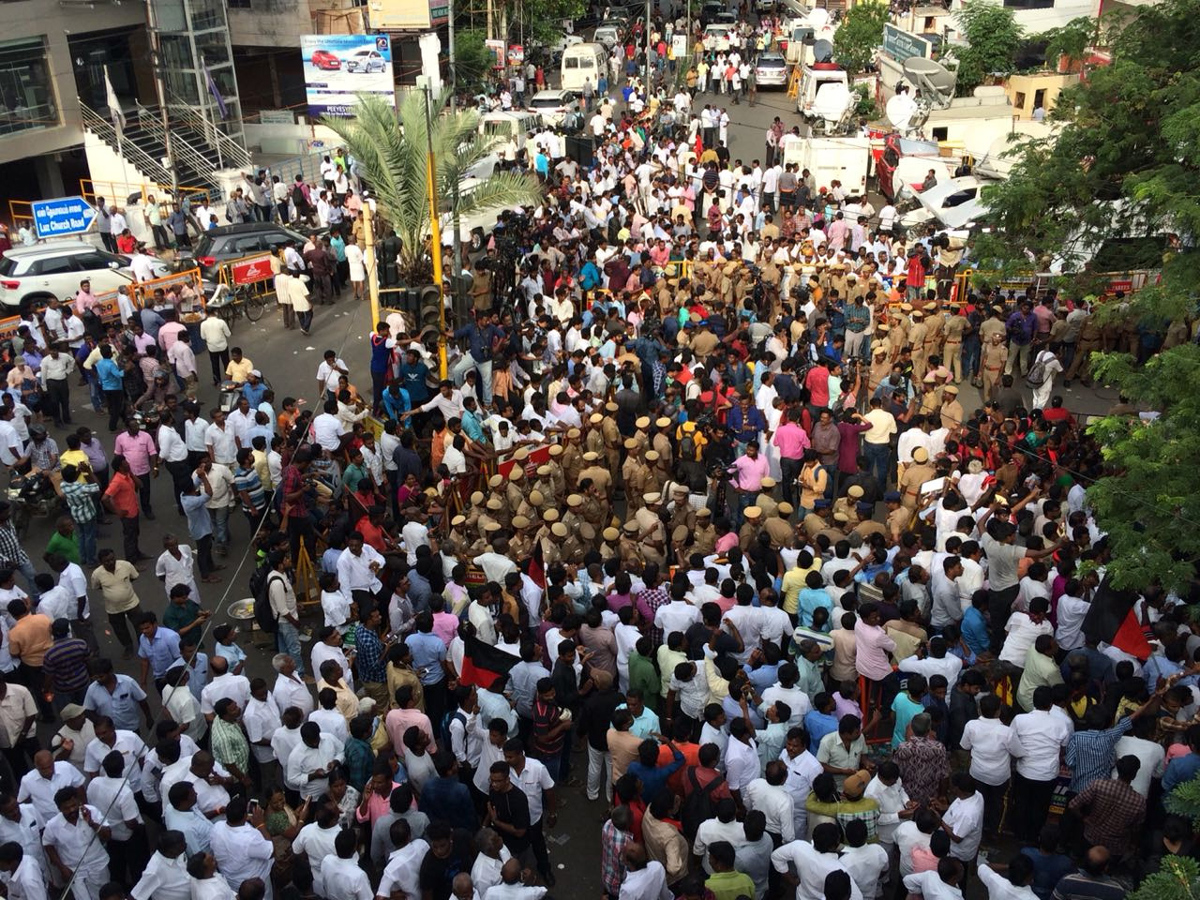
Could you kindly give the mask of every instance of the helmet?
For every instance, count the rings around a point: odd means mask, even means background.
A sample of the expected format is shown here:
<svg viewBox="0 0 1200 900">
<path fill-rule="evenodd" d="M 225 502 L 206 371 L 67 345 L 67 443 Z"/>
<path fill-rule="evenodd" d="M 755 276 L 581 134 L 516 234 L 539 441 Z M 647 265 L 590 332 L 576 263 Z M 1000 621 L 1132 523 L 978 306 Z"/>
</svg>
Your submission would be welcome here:
<svg viewBox="0 0 1200 900">
<path fill-rule="evenodd" d="M 46 427 L 40 424 L 32 424 L 27 427 L 31 438 L 44 437 L 48 434 Z"/>
</svg>

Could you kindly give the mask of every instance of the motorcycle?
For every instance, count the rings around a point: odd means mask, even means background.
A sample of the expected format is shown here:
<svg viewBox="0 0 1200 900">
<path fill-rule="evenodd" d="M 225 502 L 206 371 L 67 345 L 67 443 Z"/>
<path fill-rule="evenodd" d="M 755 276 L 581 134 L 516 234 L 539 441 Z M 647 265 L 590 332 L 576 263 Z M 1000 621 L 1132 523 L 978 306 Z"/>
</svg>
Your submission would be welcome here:
<svg viewBox="0 0 1200 900">
<path fill-rule="evenodd" d="M 55 491 L 50 478 L 43 474 L 33 474 L 23 475 L 13 472 L 7 492 L 7 498 L 12 507 L 12 520 L 14 528 L 19 538 L 23 539 L 28 535 L 29 527 L 34 517 L 56 517 L 61 509 L 61 500 Z"/>
</svg>

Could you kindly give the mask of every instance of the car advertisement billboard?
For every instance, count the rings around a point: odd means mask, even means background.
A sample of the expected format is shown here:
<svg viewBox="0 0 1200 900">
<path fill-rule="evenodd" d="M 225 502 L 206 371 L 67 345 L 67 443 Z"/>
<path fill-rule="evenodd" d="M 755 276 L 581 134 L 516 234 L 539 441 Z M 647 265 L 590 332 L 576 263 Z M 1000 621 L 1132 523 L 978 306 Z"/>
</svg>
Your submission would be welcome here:
<svg viewBox="0 0 1200 900">
<path fill-rule="evenodd" d="M 390 36 L 386 35 L 307 35 L 301 37 L 301 43 L 309 116 L 316 118 L 324 116 L 353 117 L 358 94 L 377 94 L 394 106 L 395 92 Z"/>
</svg>

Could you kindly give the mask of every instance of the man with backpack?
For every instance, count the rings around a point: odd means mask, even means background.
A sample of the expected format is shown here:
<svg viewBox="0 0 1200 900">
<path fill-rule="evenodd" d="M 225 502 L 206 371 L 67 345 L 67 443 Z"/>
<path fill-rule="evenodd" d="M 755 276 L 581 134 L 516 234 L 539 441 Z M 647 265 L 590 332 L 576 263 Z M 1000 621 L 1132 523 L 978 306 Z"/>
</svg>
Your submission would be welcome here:
<svg viewBox="0 0 1200 900">
<path fill-rule="evenodd" d="M 297 675 L 304 679 L 305 673 L 300 642 L 297 600 L 291 581 L 292 560 L 290 554 L 277 550 L 269 554 L 266 564 L 257 571 L 255 575 L 266 569 L 260 585 L 252 585 L 259 588 L 259 592 L 255 593 L 255 617 L 260 627 L 266 632 L 275 634 L 277 651 L 290 655 L 295 662 Z"/>
<path fill-rule="evenodd" d="M 700 747 L 698 764 L 687 768 L 684 772 L 682 780 L 684 798 L 680 814 L 684 834 L 690 844 L 694 844 L 700 825 L 714 816 L 718 802 L 724 799 L 732 800 L 732 796 L 722 774 L 716 767 L 720 760 L 720 748 L 712 743 Z"/>
</svg>

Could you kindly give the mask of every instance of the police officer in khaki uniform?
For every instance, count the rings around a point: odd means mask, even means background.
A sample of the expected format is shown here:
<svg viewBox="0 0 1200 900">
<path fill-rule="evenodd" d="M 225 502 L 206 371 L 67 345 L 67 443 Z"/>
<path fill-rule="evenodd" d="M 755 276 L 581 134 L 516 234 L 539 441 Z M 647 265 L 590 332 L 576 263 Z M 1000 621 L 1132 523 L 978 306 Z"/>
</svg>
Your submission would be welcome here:
<svg viewBox="0 0 1200 900">
<path fill-rule="evenodd" d="M 886 538 L 888 533 L 887 528 L 884 524 L 871 518 L 873 511 L 873 505 L 869 502 L 859 502 L 856 506 L 856 513 L 859 520 L 852 530 L 852 533 L 856 533 L 865 539 L 875 533 L 883 534 Z"/>
<path fill-rule="evenodd" d="M 777 484 L 776 480 L 771 476 L 767 476 L 762 479 L 760 492 L 754 500 L 754 504 L 762 510 L 764 520 L 773 518 L 779 503 L 774 494 Z"/>
<path fill-rule="evenodd" d="M 667 417 L 660 417 L 655 422 L 655 431 L 651 440 L 651 448 L 659 454 L 661 461 L 665 468 L 671 469 L 673 461 L 673 451 L 669 434 L 673 424 L 671 419 Z"/>
<path fill-rule="evenodd" d="M 635 571 L 640 571 L 643 563 L 641 543 L 638 539 L 640 530 L 637 520 L 628 520 L 623 526 L 619 544 L 619 554 L 623 567 Z"/>
<path fill-rule="evenodd" d="M 470 502 L 468 507 L 464 511 L 465 518 L 464 529 L 467 533 L 477 532 L 479 530 L 478 521 L 485 510 L 484 506 L 486 498 L 482 491 L 474 491 L 469 498 Z"/>
<path fill-rule="evenodd" d="M 605 450 L 602 426 L 605 417 L 600 413 L 593 413 L 588 420 L 588 427 L 584 435 L 583 442 L 584 453 L 592 452 L 602 456 Z"/>
<path fill-rule="evenodd" d="M 757 506 L 749 506 L 744 512 L 745 521 L 739 532 L 739 546 L 744 554 L 750 547 L 754 545 L 758 538 L 758 534 L 762 531 L 763 510 Z"/>
<path fill-rule="evenodd" d="M 634 519 L 639 529 L 639 537 L 644 562 L 654 562 L 661 566 L 665 564 L 667 548 L 667 536 L 659 516 L 659 509 L 663 500 L 658 492 L 650 492 L 643 496 L 644 505 L 634 515 Z"/>
<path fill-rule="evenodd" d="M 917 381 L 923 380 L 927 366 L 927 357 L 925 341 L 928 329 L 924 319 L 924 313 L 920 310 L 915 310 L 910 314 L 913 324 L 908 333 L 908 341 L 912 348 L 913 378 Z"/>
<path fill-rule="evenodd" d="M 863 495 L 863 488 L 855 483 L 848 488 L 846 496 L 836 499 L 832 507 L 834 516 L 841 514 L 847 516 L 848 527 L 852 529 L 859 522 L 856 510 L 856 505 Z"/>
<path fill-rule="evenodd" d="M 562 516 L 561 520 L 567 527 L 570 532 L 575 533 L 578 528 L 584 521 L 580 513 L 583 502 L 582 495 L 575 493 L 569 495 L 566 499 L 566 511 Z"/>
<path fill-rule="evenodd" d="M 580 516 L 595 529 L 600 533 L 611 523 L 610 512 L 607 502 L 600 496 L 597 488 L 593 484 L 586 487 L 581 486 L 580 490 L 583 501 L 579 510 Z"/>
<path fill-rule="evenodd" d="M 712 514 L 710 509 L 702 508 L 696 512 L 696 523 L 691 546 L 691 550 L 704 556 L 710 555 L 714 552 L 717 535 L 712 522 Z"/>
<path fill-rule="evenodd" d="M 605 528 L 601 534 L 602 539 L 598 550 L 602 559 L 606 561 L 611 558 L 620 556 L 620 551 L 621 531 L 614 527 L 610 526 Z"/>
<path fill-rule="evenodd" d="M 646 445 L 649 441 L 651 425 L 651 419 L 647 416 L 641 416 L 635 420 L 635 432 L 630 440 L 642 446 Z M 629 441 L 625 441 L 626 447 L 628 448 Z"/>
<path fill-rule="evenodd" d="M 567 529 L 561 522 L 555 521 L 550 527 L 545 538 L 541 542 L 543 564 L 547 569 L 567 561 L 563 549 L 564 543 L 569 533 Z"/>
<path fill-rule="evenodd" d="M 530 533 L 531 521 L 527 516 L 519 514 L 512 519 L 513 534 L 509 542 L 509 548 L 511 559 L 525 559 L 533 556 L 534 544 Z"/>
<path fill-rule="evenodd" d="M 848 516 L 844 513 L 834 513 L 831 518 L 833 523 L 828 527 L 818 532 L 813 538 L 824 536 L 832 545 L 846 538 L 849 526 Z"/>
<path fill-rule="evenodd" d="M 807 514 L 802 521 L 802 526 L 809 539 L 813 539 L 822 530 L 829 527 L 832 504 L 827 499 L 821 498 L 814 501 L 813 512 Z"/>
<path fill-rule="evenodd" d="M 552 526 L 552 539 L 559 539 L 559 546 L 560 562 L 581 564 L 584 556 L 584 547 L 576 530 L 572 530 L 565 521 L 561 521 Z"/>
<path fill-rule="evenodd" d="M 579 481 L 590 479 L 594 485 L 607 502 L 611 503 L 613 487 L 613 478 L 609 468 L 602 464 L 600 454 L 594 451 L 588 451 L 583 456 L 584 469 L 580 472 Z"/>
<path fill-rule="evenodd" d="M 983 384 L 981 398 L 985 403 L 995 399 L 997 388 L 1008 357 L 1008 349 L 1003 340 L 1003 335 L 993 332 L 990 337 L 982 346 L 980 369 Z M 1077 353 L 1076 360 L 1081 357 Z"/>
<path fill-rule="evenodd" d="M 536 477 L 531 487 L 531 490 L 538 490 L 545 496 L 556 496 L 556 488 L 552 476 L 552 471 L 550 465 L 542 465 L 537 468 L 536 473 Z"/>
<path fill-rule="evenodd" d="M 1095 322 L 1093 314 L 1089 312 L 1087 317 L 1080 326 L 1075 355 L 1069 368 L 1064 377 L 1064 386 L 1069 386 L 1070 382 L 1078 375 L 1086 386 L 1091 387 L 1090 356 L 1101 349 L 1103 338 L 1103 329 Z"/>
<path fill-rule="evenodd" d="M 647 484 L 649 480 L 650 473 L 645 461 L 642 457 L 642 449 L 644 442 L 634 438 L 629 438 L 623 443 L 627 454 L 625 461 L 622 467 L 622 476 L 628 512 L 632 514 L 642 507 L 642 495 L 648 491 Z"/>
<path fill-rule="evenodd" d="M 567 492 L 567 484 L 566 475 L 562 462 L 566 452 L 564 445 L 554 444 L 549 447 L 549 461 L 538 469 L 540 478 L 542 468 L 547 468 L 552 488 L 551 493 L 557 497 L 564 496 Z"/>
<path fill-rule="evenodd" d="M 604 446 L 604 455 L 608 461 L 609 472 L 617 472 L 620 462 L 620 454 L 622 443 L 622 438 L 616 422 L 617 404 L 610 402 L 605 405 L 605 414 L 602 418 L 600 427 Z"/>
<path fill-rule="evenodd" d="M 646 491 L 662 493 L 663 488 L 669 479 L 669 471 L 664 465 L 661 457 L 657 451 L 651 449 L 645 452 L 644 457 L 647 467 Z"/>
<path fill-rule="evenodd" d="M 883 498 L 888 510 L 886 521 L 887 536 L 894 542 L 898 543 L 901 535 L 907 531 L 913 516 L 913 510 L 903 505 L 901 492 L 896 491 L 888 491 Z"/>
<path fill-rule="evenodd" d="M 506 487 L 506 504 L 510 511 L 510 516 L 515 514 L 524 501 L 525 495 L 524 491 L 528 489 L 528 484 L 522 464 L 518 463 L 514 465 L 510 471 Z"/>
<path fill-rule="evenodd" d="M 562 446 L 562 451 L 559 457 L 559 463 L 562 468 L 566 485 L 573 487 L 578 483 L 579 474 L 583 467 L 582 452 L 578 443 L 581 438 L 582 432 L 577 428 L 570 428 L 566 433 Z M 553 455 L 553 446 L 551 450 Z"/>
<path fill-rule="evenodd" d="M 786 501 L 777 504 L 774 516 L 764 516 L 763 528 L 771 538 L 773 548 L 777 549 L 794 546 L 795 540 L 794 527 L 789 518 L 795 513 L 792 505 Z"/>
<path fill-rule="evenodd" d="M 688 533 L 688 541 L 696 523 L 696 516 L 695 511 L 689 502 L 690 491 L 686 485 L 677 483 L 672 486 L 670 494 L 670 517 L 667 528 L 673 533 L 678 527 L 684 527 Z"/>
<path fill-rule="evenodd" d="M 958 400 L 959 388 L 953 384 L 949 384 L 943 387 L 944 400 L 940 411 L 942 427 L 949 429 L 961 426 L 964 420 L 965 412 L 961 404 Z"/>
<path fill-rule="evenodd" d="M 927 331 L 925 339 L 926 360 L 930 359 L 935 356 L 941 357 L 945 321 L 940 313 L 938 302 L 930 301 L 924 305 L 925 319 Z"/>
<path fill-rule="evenodd" d="M 929 454 L 925 448 L 918 446 L 912 452 L 912 464 L 907 467 L 897 486 L 902 495 L 901 502 L 910 511 L 917 509 L 921 485 L 937 476 L 936 471 L 929 461 Z"/>
<path fill-rule="evenodd" d="M 933 372 L 927 372 L 921 382 L 921 391 L 918 411 L 922 416 L 934 416 L 940 407 L 940 394 L 938 390 L 937 380 Z"/>
<path fill-rule="evenodd" d="M 944 364 L 950 368 L 954 384 L 962 381 L 962 363 L 961 354 L 963 341 L 969 327 L 969 321 L 961 311 L 961 304 L 957 303 L 950 304 L 951 316 L 945 323 L 944 330 L 944 343 L 943 348 Z"/>
</svg>

